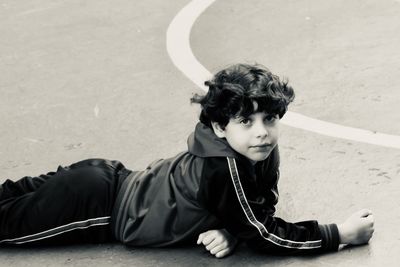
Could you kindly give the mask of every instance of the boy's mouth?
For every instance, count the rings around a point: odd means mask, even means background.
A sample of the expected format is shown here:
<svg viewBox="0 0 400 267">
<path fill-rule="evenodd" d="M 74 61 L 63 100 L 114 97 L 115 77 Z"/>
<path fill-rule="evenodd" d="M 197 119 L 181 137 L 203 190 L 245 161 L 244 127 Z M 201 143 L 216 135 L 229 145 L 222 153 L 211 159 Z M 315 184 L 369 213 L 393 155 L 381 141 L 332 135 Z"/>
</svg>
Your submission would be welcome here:
<svg viewBox="0 0 400 267">
<path fill-rule="evenodd" d="M 269 144 L 259 144 L 257 145 L 252 146 L 249 148 L 252 148 L 256 150 L 257 151 L 265 151 L 270 150 L 268 149 L 272 146 Z"/>
<path fill-rule="evenodd" d="M 251 147 L 258 148 L 265 148 L 271 146 L 270 144 L 264 143 L 262 144 L 260 144 L 251 146 Z"/>
</svg>

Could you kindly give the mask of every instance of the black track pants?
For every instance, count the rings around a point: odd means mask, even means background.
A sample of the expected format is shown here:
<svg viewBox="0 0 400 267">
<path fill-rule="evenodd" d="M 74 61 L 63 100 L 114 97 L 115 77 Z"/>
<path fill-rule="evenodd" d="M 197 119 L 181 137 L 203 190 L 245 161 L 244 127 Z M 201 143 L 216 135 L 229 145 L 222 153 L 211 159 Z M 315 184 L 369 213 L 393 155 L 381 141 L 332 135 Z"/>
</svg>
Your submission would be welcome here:
<svg viewBox="0 0 400 267">
<path fill-rule="evenodd" d="M 0 245 L 23 245 L 83 243 L 99 243 L 113 240 L 110 225 L 110 219 L 119 184 L 129 172 L 120 162 L 101 159 L 88 159 L 71 165 L 67 167 L 59 167 L 57 171 L 35 177 L 25 177 L 15 182 L 8 180 L 0 186 Z"/>
</svg>

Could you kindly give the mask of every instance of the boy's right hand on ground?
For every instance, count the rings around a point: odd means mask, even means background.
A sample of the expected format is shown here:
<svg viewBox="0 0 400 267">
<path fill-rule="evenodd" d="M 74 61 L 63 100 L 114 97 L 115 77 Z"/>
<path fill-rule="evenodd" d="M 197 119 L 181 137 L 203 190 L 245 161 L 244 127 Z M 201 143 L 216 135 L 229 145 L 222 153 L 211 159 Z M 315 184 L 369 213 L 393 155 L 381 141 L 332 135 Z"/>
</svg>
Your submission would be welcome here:
<svg viewBox="0 0 400 267">
<path fill-rule="evenodd" d="M 224 257 L 232 253 L 237 243 L 237 239 L 227 231 L 224 229 L 219 229 L 217 230 L 211 230 L 201 233 L 198 238 L 197 244 L 203 244 L 208 251 L 213 255 L 218 258 Z"/>
<path fill-rule="evenodd" d="M 340 244 L 347 244 L 358 245 L 366 243 L 370 240 L 374 231 L 374 219 L 373 215 L 371 211 L 366 209 L 356 212 L 346 219 L 343 223 L 338 225 L 338 227 L 340 238 Z"/>
</svg>

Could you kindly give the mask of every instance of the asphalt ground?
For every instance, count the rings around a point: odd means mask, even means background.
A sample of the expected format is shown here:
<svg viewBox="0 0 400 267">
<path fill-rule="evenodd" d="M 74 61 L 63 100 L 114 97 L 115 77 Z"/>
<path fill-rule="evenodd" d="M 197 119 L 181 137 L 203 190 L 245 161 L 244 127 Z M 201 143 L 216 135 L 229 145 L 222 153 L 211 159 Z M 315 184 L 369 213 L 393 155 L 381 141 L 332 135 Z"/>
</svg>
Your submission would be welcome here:
<svg viewBox="0 0 400 267">
<path fill-rule="evenodd" d="M 166 50 L 166 31 L 173 18 L 190 1 L 55 1 L 41 0 L 30 2 L 2 0 L 0 4 L 0 123 L 0 160 L 1 181 L 44 173 L 85 158 L 100 157 L 119 160 L 132 169 L 141 169 L 156 158 L 169 157 L 185 149 L 187 135 L 194 129 L 199 111 L 197 106 L 188 104 L 191 94 L 202 92 L 174 66 Z M 399 82 L 400 62 L 398 49 L 400 42 L 400 1 L 321 1 L 311 0 L 289 1 L 217 1 L 197 19 L 190 36 L 193 55 L 211 72 L 229 64 L 239 62 L 260 62 L 276 73 L 288 77 L 298 96 L 289 110 L 318 119 L 348 126 L 400 136 Z M 400 214 L 400 150 L 330 137 L 282 125 L 280 138 L 281 162 L 280 201 L 277 214 L 288 221 L 316 219 L 323 223 L 340 222 L 353 212 L 365 207 L 373 210 L 376 220 L 375 233 L 369 245 L 344 249 L 340 252 L 311 257 L 287 257 L 258 255 L 240 246 L 234 255 L 220 261 L 210 256 L 200 247 L 159 249 L 127 248 L 119 244 L 83 245 L 50 248 L 0 248 L 0 266 L 283 266 L 396 266 L 400 258 L 398 253 Z"/>
</svg>

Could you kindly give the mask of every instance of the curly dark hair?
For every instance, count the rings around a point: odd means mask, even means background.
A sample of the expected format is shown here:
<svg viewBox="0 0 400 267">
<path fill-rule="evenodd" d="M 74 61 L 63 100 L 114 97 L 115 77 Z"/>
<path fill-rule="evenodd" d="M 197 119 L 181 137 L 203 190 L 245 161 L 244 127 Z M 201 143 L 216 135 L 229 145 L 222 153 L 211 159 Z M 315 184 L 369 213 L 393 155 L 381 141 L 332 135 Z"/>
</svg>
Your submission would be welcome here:
<svg viewBox="0 0 400 267">
<path fill-rule="evenodd" d="M 209 89 L 206 95 L 201 95 L 195 94 L 191 99 L 191 103 L 199 103 L 202 108 L 200 116 L 200 121 L 211 128 L 211 121 L 216 122 L 223 128 L 227 125 L 230 119 L 238 116 L 247 117 L 256 112 L 265 112 L 269 114 L 278 115 L 281 119 L 286 112 L 288 106 L 294 99 L 294 92 L 292 87 L 288 85 L 287 80 L 280 80 L 279 77 L 271 73 L 265 66 L 258 64 L 251 65 L 249 64 L 235 64 L 216 73 L 212 79 L 204 83 Z M 253 101 L 257 102 L 258 106 L 257 110 L 254 110 Z"/>
</svg>

